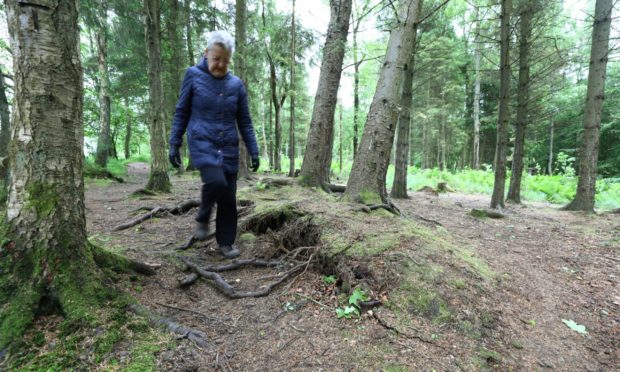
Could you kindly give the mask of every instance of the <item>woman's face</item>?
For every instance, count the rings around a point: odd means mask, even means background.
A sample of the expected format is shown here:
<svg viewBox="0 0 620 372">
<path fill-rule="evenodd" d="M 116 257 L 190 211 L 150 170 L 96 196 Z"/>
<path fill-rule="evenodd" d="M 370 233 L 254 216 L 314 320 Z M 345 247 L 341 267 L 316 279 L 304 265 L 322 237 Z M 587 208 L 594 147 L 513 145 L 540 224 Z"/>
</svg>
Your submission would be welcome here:
<svg viewBox="0 0 620 372">
<path fill-rule="evenodd" d="M 206 49 L 205 54 L 208 60 L 208 68 L 210 73 L 215 77 L 219 78 L 225 76 L 228 71 L 228 66 L 230 62 L 230 53 L 221 46 L 217 44 L 214 44 L 211 49 Z"/>
</svg>

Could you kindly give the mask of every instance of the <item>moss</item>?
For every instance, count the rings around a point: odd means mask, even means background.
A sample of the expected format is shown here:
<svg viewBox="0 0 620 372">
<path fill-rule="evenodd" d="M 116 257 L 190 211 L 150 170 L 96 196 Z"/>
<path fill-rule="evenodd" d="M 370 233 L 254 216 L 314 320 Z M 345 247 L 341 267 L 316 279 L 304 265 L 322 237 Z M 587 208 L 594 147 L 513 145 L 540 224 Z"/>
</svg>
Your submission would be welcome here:
<svg viewBox="0 0 620 372">
<path fill-rule="evenodd" d="M 382 199 L 380 193 L 377 192 L 369 189 L 362 189 L 358 194 L 358 199 L 361 203 L 370 205 L 373 204 L 380 204 L 382 203 Z"/>
<path fill-rule="evenodd" d="M 27 189 L 27 198 L 26 207 L 36 210 L 38 216 L 50 216 L 56 209 L 60 199 L 59 194 L 55 189 L 55 185 L 43 183 L 44 182 L 32 182 Z"/>
<path fill-rule="evenodd" d="M 467 214 L 469 215 L 476 218 L 486 218 L 488 217 L 487 212 L 481 209 L 473 209 Z"/>
<path fill-rule="evenodd" d="M 254 243 L 256 241 L 256 237 L 253 233 L 247 232 L 242 234 L 241 234 L 238 239 L 238 241 L 239 243 L 250 244 Z"/>
<path fill-rule="evenodd" d="M 454 279 L 450 282 L 454 287 L 455 288 L 461 290 L 466 288 L 467 286 L 464 280 L 462 279 Z"/>
</svg>

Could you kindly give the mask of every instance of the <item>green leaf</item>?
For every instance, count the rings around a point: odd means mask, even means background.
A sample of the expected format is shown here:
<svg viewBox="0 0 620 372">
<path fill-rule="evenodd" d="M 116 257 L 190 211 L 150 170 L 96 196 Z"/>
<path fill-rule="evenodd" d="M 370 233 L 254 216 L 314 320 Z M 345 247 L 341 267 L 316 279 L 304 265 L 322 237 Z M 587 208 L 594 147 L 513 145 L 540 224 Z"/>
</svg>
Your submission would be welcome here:
<svg viewBox="0 0 620 372">
<path fill-rule="evenodd" d="M 349 298 L 349 304 L 353 305 L 358 306 L 359 302 L 368 300 L 367 296 L 365 294 L 361 289 L 357 288 L 356 288 Z"/>
<path fill-rule="evenodd" d="M 573 321 L 574 320 L 569 320 L 563 319 L 561 320 L 571 329 L 581 334 L 587 334 L 586 328 L 584 325 L 580 325 Z"/>
<path fill-rule="evenodd" d="M 355 315 L 359 316 L 360 314 L 359 310 L 356 307 L 352 306 L 347 306 L 344 308 L 338 308 L 336 309 L 337 317 L 339 318 L 343 318 L 351 319 L 353 315 Z"/>
<path fill-rule="evenodd" d="M 328 276 L 323 276 L 323 279 L 324 283 L 329 285 L 332 284 L 336 283 L 336 277 L 334 275 L 330 275 Z"/>
</svg>

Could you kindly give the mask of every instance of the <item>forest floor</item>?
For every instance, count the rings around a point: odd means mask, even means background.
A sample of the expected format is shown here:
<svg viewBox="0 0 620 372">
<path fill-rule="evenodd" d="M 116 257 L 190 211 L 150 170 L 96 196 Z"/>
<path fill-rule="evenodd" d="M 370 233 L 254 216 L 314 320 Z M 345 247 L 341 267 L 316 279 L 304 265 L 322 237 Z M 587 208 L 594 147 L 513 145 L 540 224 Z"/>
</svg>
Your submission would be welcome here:
<svg viewBox="0 0 620 372">
<path fill-rule="evenodd" d="M 540 203 L 507 206 L 505 219 L 476 218 L 467 213 L 473 208 L 487 208 L 489 196 L 443 193 L 410 192 L 409 200 L 393 200 L 403 214 L 397 218 L 384 211 L 358 211 L 354 204 L 339 203 L 336 197 L 319 191 L 292 186 L 266 189 L 253 183 L 239 183 L 239 198 L 276 205 L 289 202 L 326 220 L 333 234 L 325 234 L 322 239 L 333 248 L 340 243 L 343 259 L 326 269 L 314 264 L 299 277 L 277 286 L 268 297 L 230 300 L 218 292 L 208 280 L 199 280 L 187 289 L 179 288 L 179 279 L 187 275 L 174 250 L 192 236 L 194 210 L 182 215 L 151 219 L 127 230 L 112 232 L 113 227 L 134 217 L 131 212 L 141 207 L 168 206 L 199 196 L 200 184 L 197 175 L 172 176 L 173 194 L 133 198 L 128 195 L 145 185 L 149 170 L 144 163 L 130 164 L 126 183 L 87 181 L 86 204 L 90 241 L 138 260 L 161 264 L 157 275 L 127 281 L 126 288 L 143 305 L 152 312 L 207 334 L 208 346 L 200 348 L 188 340 L 162 336 L 152 351 L 152 365 L 158 370 L 390 370 L 560 370 L 599 371 L 616 369 L 620 364 L 620 214 L 587 215 L 559 210 L 557 206 Z M 362 287 L 369 297 L 383 301 L 383 305 L 352 319 L 338 318 L 335 311 L 347 298 L 329 276 L 344 261 L 354 274 L 350 285 Z M 115 369 L 131 364 L 133 342 L 129 335 L 100 360 L 87 362 L 92 368 Z M 248 289 L 267 282 L 274 269 L 245 269 L 223 274 L 233 285 Z M 274 231 L 258 236 L 246 235 L 239 242 L 243 258 L 275 255 L 264 251 L 275 235 Z M 211 240 L 179 253 L 202 264 L 223 262 Z M 585 334 L 571 329 L 563 320 L 585 326 Z"/>
</svg>

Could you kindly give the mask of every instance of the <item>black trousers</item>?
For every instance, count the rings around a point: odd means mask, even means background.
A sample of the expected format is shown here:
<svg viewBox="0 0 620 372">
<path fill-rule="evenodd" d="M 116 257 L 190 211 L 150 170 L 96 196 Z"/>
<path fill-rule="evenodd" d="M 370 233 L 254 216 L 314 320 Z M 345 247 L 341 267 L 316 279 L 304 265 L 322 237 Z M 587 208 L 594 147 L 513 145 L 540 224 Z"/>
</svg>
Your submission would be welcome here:
<svg viewBox="0 0 620 372">
<path fill-rule="evenodd" d="M 199 170 L 203 184 L 201 195 L 201 205 L 196 218 L 196 222 L 207 223 L 209 221 L 214 203 L 217 203 L 216 222 L 216 240 L 219 245 L 232 245 L 235 241 L 237 229 L 237 215 L 236 202 L 237 174 L 225 173 L 221 167 L 206 167 Z"/>
</svg>

